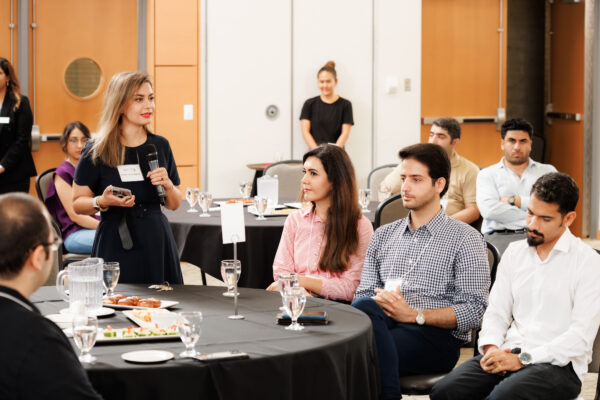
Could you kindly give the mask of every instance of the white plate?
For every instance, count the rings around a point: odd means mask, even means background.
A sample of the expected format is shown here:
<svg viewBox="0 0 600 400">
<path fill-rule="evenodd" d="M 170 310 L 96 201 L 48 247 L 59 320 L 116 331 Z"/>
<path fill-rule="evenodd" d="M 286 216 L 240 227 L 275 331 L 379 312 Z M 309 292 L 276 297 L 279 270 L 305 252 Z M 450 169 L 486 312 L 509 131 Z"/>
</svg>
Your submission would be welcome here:
<svg viewBox="0 0 600 400">
<path fill-rule="evenodd" d="M 285 206 L 290 208 L 301 209 L 302 207 L 302 203 L 300 202 L 292 202 L 288 203 L 284 203 Z"/>
<path fill-rule="evenodd" d="M 298 210 L 294 209 L 285 208 L 283 209 L 277 209 L 273 211 L 270 213 L 265 213 L 264 216 L 267 217 L 273 217 L 286 216 Z M 250 206 L 249 208 L 248 206 L 248 212 L 252 214 L 257 216 L 259 215 L 254 206 Z"/>
<path fill-rule="evenodd" d="M 163 325 L 170 326 L 175 325 L 176 323 L 177 314 L 164 309 L 155 309 L 149 310 L 152 314 L 151 313 L 152 321 L 146 321 L 140 318 L 135 315 L 133 310 L 129 310 L 123 311 L 124 315 L 139 326 L 147 328 L 153 328 L 157 323 L 162 329 Z"/>
<path fill-rule="evenodd" d="M 110 304 L 103 304 L 103 307 L 108 307 L 116 309 L 122 309 L 126 310 L 139 309 L 151 310 L 156 309 L 166 309 L 174 306 L 180 303 L 176 301 L 161 300 L 161 305 L 162 306 L 153 308 L 151 307 L 130 306 L 126 305 Z"/>
<path fill-rule="evenodd" d="M 115 310 L 114 310 L 110 308 L 103 307 L 101 308 L 95 312 L 96 317 L 102 317 L 109 316 L 115 314 Z M 59 311 L 60 314 L 67 315 L 71 315 L 70 310 L 69 308 L 64 308 Z"/>
<path fill-rule="evenodd" d="M 167 361 L 174 358 L 174 356 L 171 352 L 159 350 L 143 350 L 139 351 L 135 351 L 122 354 L 121 358 L 126 361 L 136 363 L 158 363 Z"/>
</svg>

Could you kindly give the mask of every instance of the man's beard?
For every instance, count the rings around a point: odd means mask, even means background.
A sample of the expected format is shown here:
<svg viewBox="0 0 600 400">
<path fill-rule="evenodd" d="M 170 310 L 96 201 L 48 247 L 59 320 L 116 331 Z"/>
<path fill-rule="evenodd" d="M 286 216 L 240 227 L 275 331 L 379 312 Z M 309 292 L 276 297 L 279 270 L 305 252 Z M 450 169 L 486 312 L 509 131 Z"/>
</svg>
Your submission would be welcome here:
<svg viewBox="0 0 600 400">
<path fill-rule="evenodd" d="M 527 234 L 527 242 L 529 246 L 534 247 L 535 247 L 544 243 L 544 235 L 539 232 L 535 230 L 526 229 L 527 233 L 531 232 L 539 236 L 540 237 L 531 237 Z"/>
</svg>

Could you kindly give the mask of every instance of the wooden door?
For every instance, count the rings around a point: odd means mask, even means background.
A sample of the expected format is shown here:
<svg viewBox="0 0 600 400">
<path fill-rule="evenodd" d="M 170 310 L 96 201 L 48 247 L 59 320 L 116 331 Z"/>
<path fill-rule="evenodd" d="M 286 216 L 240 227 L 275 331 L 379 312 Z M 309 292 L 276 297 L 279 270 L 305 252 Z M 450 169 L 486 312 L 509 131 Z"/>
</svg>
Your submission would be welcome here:
<svg viewBox="0 0 600 400">
<path fill-rule="evenodd" d="M 583 162 L 583 146 L 584 68 L 584 21 L 585 3 L 572 4 L 560 2 L 556 2 L 550 5 L 551 11 L 550 82 L 550 101 L 554 112 L 562 113 L 581 114 L 581 121 L 553 118 L 550 125 L 546 120 L 546 162 L 552 164 L 561 172 L 569 174 L 577 183 L 580 189 L 580 199 L 576 208 L 577 218 L 571 228 L 572 232 L 577 235 L 582 234 Z"/>
<path fill-rule="evenodd" d="M 106 87 L 112 75 L 121 71 L 137 69 L 137 0 L 40 0 L 35 2 L 36 6 L 35 88 L 36 92 L 35 110 L 36 122 L 40 127 L 41 134 L 61 133 L 66 124 L 75 120 L 81 121 L 95 132 Z M 65 82 L 65 73 L 70 63 L 79 58 L 89 58 L 97 64 L 101 72 L 99 86 L 89 96 L 79 97 L 69 91 Z M 39 151 L 33 153 L 38 172 L 58 165 L 64 157 L 57 142 L 43 142 Z M 30 57 L 30 70 L 34 61 Z M 30 82 L 30 89 L 35 84 Z M 30 40 L 32 32 L 30 27 Z"/>
</svg>

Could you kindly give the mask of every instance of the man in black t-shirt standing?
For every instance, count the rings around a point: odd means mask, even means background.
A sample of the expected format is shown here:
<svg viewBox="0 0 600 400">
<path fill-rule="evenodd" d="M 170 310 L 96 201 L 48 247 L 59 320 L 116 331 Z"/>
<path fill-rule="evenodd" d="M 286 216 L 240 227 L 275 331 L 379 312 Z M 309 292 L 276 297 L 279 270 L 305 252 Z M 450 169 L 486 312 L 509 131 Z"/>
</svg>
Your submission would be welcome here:
<svg viewBox="0 0 600 400">
<path fill-rule="evenodd" d="M 0 196 L 0 281 L 0 315 L 4 326 L 0 331 L 0 351 L 3 361 L 0 365 L 0 399 L 102 399 L 94 390 L 71 345 L 59 327 L 44 317 L 28 299 L 48 278 L 54 260 L 56 248 L 63 244 L 55 236 L 50 224 L 50 218 L 42 203 L 29 195 L 21 193 L 11 193 Z"/>
</svg>

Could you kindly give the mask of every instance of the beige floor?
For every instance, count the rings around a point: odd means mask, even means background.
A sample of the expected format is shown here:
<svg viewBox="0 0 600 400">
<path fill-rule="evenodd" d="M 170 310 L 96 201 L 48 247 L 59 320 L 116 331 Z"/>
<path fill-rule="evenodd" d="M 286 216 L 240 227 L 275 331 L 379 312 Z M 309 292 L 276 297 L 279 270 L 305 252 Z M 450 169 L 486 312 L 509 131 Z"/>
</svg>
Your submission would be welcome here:
<svg viewBox="0 0 600 400">
<path fill-rule="evenodd" d="M 182 263 L 181 265 L 185 284 L 192 285 L 202 285 L 200 269 L 192 264 Z M 596 385 L 598 374 L 596 373 L 590 373 L 586 375 L 583 386 L 581 397 L 586 400 L 593 400 L 595 395 Z M 473 351 L 469 348 L 465 348 L 461 350 L 461 355 L 457 365 L 459 365 L 473 356 Z M 224 282 L 207 274 L 207 285 L 212 286 L 225 286 Z M 427 396 L 404 396 L 403 399 L 412 400 L 424 400 L 430 398 Z M 590 243 L 591 247 L 600 248 L 600 241 L 593 241 L 596 243 Z"/>
</svg>

